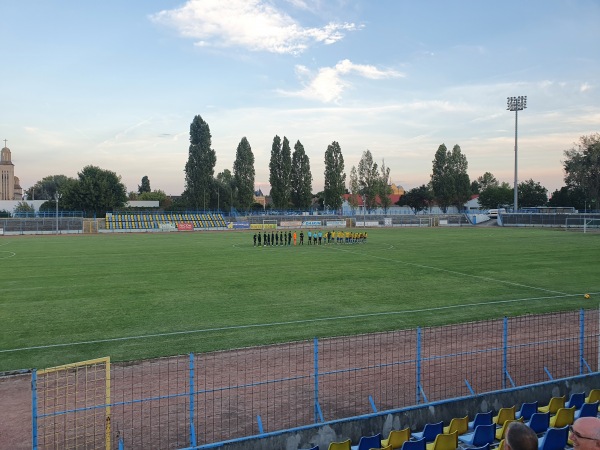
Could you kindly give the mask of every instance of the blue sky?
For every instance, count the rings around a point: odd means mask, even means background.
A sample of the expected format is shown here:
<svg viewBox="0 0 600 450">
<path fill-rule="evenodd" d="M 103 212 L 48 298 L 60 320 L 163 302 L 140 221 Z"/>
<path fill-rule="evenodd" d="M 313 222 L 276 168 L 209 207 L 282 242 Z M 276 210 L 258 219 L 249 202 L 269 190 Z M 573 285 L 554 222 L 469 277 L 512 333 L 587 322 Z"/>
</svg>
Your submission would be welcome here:
<svg viewBox="0 0 600 450">
<path fill-rule="evenodd" d="M 232 168 L 238 142 L 246 136 L 255 155 L 256 185 L 268 192 L 268 166 L 273 136 L 286 136 L 293 144 L 300 139 L 310 159 L 314 193 L 323 188 L 324 152 L 332 140 L 340 143 L 348 174 L 366 149 L 390 168 L 392 181 L 408 189 L 429 182 L 435 152 L 440 144 L 459 145 L 468 160 L 471 180 L 488 171 L 513 185 L 515 112 L 506 111 L 506 96 L 528 95 L 528 108 L 519 114 L 519 181 L 534 178 L 552 191 L 563 186 L 562 155 L 580 136 L 600 131 L 600 5 L 598 0 L 502 1 L 309 0 L 85 1 L 0 0 L 1 37 L 0 42 L 0 139 L 7 139 L 16 173 L 25 189 L 46 175 L 63 174 L 73 177 L 89 163 L 116 172 L 131 192 L 147 174 L 153 187 L 175 195 L 182 193 L 189 142 L 189 124 L 199 114 L 209 125 L 217 158 L 216 172 Z"/>
</svg>

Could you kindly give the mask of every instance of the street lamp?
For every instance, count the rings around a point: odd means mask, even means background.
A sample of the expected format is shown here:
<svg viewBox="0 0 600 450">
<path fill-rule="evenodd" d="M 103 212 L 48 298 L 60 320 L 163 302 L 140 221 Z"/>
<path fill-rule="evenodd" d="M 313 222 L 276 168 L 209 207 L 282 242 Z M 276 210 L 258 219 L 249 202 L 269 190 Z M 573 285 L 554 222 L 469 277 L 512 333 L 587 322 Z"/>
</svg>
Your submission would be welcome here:
<svg viewBox="0 0 600 450">
<path fill-rule="evenodd" d="M 364 193 L 362 197 L 363 201 L 363 228 L 367 227 L 366 226 L 366 196 Z"/>
<path fill-rule="evenodd" d="M 526 109 L 527 105 L 527 96 L 520 96 L 516 97 L 507 97 L 507 110 L 515 112 L 515 144 L 514 148 L 515 156 L 514 188 L 514 212 L 516 213 L 518 210 L 518 165 L 517 161 L 518 149 L 517 143 L 518 115 L 518 111 Z"/>
<path fill-rule="evenodd" d="M 55 193 L 56 209 L 56 233 L 58 236 L 59 232 L 59 218 L 58 211 L 59 201 L 62 196 L 58 191 Z"/>
</svg>

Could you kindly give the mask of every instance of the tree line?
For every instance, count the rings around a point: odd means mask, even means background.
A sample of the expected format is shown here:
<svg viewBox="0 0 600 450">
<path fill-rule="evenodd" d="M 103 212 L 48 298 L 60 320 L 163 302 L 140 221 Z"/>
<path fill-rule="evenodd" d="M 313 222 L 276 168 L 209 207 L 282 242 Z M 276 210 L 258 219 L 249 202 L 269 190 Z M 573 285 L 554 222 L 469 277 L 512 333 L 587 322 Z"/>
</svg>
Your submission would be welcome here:
<svg viewBox="0 0 600 450">
<path fill-rule="evenodd" d="M 51 210 L 56 207 L 55 199 L 58 192 L 61 209 L 84 211 L 87 216 L 101 217 L 108 211 L 123 207 L 127 200 L 158 200 L 164 210 L 238 209 L 244 211 L 263 206 L 254 204 L 255 182 L 255 159 L 249 142 L 245 136 L 239 142 L 233 167 L 214 175 L 217 157 L 212 145 L 209 125 L 197 114 L 190 125 L 188 159 L 185 165 L 185 187 L 181 197 L 171 198 L 160 190 L 152 190 L 148 176 L 143 177 L 137 191 L 128 193 L 120 177 L 114 172 L 90 165 L 85 167 L 73 178 L 62 175 L 47 176 L 25 191 L 28 199 L 46 199 L 41 209 Z M 351 168 L 347 187 L 344 159 L 340 145 L 336 140 L 329 144 L 324 154 L 324 190 L 313 195 L 310 161 L 300 140 L 295 143 L 292 151 L 289 139 L 275 135 L 272 144 L 269 165 L 272 207 L 279 210 L 312 208 L 316 198 L 320 208 L 337 210 L 342 206 L 345 193 L 351 206 L 356 207 L 362 202 L 368 210 L 380 207 L 386 210 L 391 204 L 390 169 L 383 160 L 379 166 L 369 149 L 364 151 L 358 165 Z M 459 145 L 454 145 L 451 151 L 442 143 L 435 153 L 429 182 L 405 192 L 396 204 L 400 206 L 409 206 L 416 213 L 436 205 L 445 211 L 452 205 L 460 209 L 474 195 L 478 195 L 481 207 L 487 209 L 512 205 L 514 191 L 508 183 L 498 181 L 490 171 L 471 181 L 467 173 L 468 162 Z M 549 202 L 546 187 L 531 179 L 518 184 L 518 206 L 572 206 L 578 209 L 600 209 L 600 133 L 587 136 L 582 136 L 576 146 L 564 151 L 565 186 L 553 193 Z M 23 201 L 23 209 L 30 207 Z"/>
</svg>

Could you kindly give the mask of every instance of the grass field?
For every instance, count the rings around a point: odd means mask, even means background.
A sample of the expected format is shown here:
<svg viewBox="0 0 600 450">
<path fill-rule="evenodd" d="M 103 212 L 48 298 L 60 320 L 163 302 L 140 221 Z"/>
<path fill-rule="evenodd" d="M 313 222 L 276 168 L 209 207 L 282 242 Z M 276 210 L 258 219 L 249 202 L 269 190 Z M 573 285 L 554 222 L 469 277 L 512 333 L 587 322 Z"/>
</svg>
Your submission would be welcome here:
<svg viewBox="0 0 600 450">
<path fill-rule="evenodd" d="M 39 368 L 108 355 L 114 360 L 131 360 L 336 335 L 344 335 L 459 322 L 550 311 L 597 308 L 600 295 L 600 235 L 539 229 L 466 228 L 371 229 L 367 244 L 291 247 L 252 248 L 252 232 L 220 232 L 71 236 L 2 237 L 0 241 L 0 371 L 35 367 Z M 593 293 L 587 301 L 582 295 L 587 292 Z"/>
</svg>

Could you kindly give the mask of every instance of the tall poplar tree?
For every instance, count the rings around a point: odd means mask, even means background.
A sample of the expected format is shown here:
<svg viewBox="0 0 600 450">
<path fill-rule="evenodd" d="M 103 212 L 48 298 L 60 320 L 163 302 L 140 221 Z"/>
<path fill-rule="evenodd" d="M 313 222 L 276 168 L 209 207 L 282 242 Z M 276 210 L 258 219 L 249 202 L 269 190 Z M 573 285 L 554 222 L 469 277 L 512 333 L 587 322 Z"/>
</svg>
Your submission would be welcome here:
<svg viewBox="0 0 600 450">
<path fill-rule="evenodd" d="M 450 153 L 443 143 L 439 147 L 435 155 L 433 163 L 433 169 L 431 177 L 431 185 L 436 201 L 445 213 L 449 205 L 453 205 L 460 209 L 469 198 L 471 194 L 471 186 L 469 177 L 467 173 L 468 163 L 465 155 L 462 153 L 459 145 L 455 145 Z"/>
<path fill-rule="evenodd" d="M 360 190 L 365 199 L 365 207 L 370 210 L 376 207 L 377 203 L 377 195 L 379 194 L 380 186 L 380 180 L 378 166 L 373 160 L 372 154 L 369 150 L 363 151 L 363 153 L 359 162 L 358 169 L 358 179 Z"/>
<path fill-rule="evenodd" d="M 471 183 L 467 172 L 468 168 L 468 164 L 466 156 L 462 152 L 460 147 L 458 144 L 454 146 L 450 155 L 450 159 L 451 169 L 454 175 L 455 196 L 452 200 L 452 204 L 458 208 L 459 210 L 463 208 L 465 203 L 471 198 Z"/>
<path fill-rule="evenodd" d="M 392 192 L 390 184 L 390 168 L 385 165 L 385 161 L 382 159 L 382 164 L 380 168 L 381 172 L 379 183 L 379 192 L 380 204 L 383 209 L 385 214 L 387 214 L 387 210 L 392 202 L 389 196 Z"/>
<path fill-rule="evenodd" d="M 325 153 L 324 161 L 325 165 L 324 178 L 324 204 L 328 207 L 334 209 L 339 209 L 343 204 L 342 196 L 345 191 L 345 185 L 346 175 L 344 171 L 344 160 L 339 143 L 334 140 L 328 147 Z"/>
<path fill-rule="evenodd" d="M 144 176 L 141 181 L 141 185 L 138 186 L 138 193 L 141 194 L 145 192 L 151 192 L 150 183 L 148 176 Z"/>
<path fill-rule="evenodd" d="M 270 194 L 275 208 L 280 209 L 285 209 L 289 207 L 291 195 L 290 177 L 291 171 L 291 151 L 288 139 L 284 136 L 283 143 L 277 134 L 273 140 L 270 163 L 269 165 L 270 171 L 269 181 L 271 186 Z"/>
<path fill-rule="evenodd" d="M 183 195 L 187 203 L 197 209 L 207 207 L 207 201 L 210 206 L 210 196 L 213 185 L 214 168 L 216 164 L 216 153 L 211 147 L 211 136 L 208 124 L 204 121 L 200 115 L 194 117 L 190 127 L 190 142 L 188 160 L 185 166 L 185 189 Z"/>
<path fill-rule="evenodd" d="M 349 187 L 350 195 L 348 201 L 352 208 L 357 208 L 359 204 L 360 190 L 358 179 L 358 175 L 357 171 L 356 166 L 352 166 L 350 173 L 349 180 Z"/>
<path fill-rule="evenodd" d="M 306 154 L 303 146 L 299 140 L 298 140 L 294 147 L 294 151 L 292 155 L 291 176 L 291 199 L 294 207 L 301 209 L 306 209 L 310 207 L 312 202 L 312 175 L 310 169 L 310 163 L 309 158 Z"/>
<path fill-rule="evenodd" d="M 243 137 L 237 147 L 236 156 L 233 167 L 234 175 L 234 183 L 236 190 L 236 198 L 238 206 L 245 210 L 249 210 L 254 201 L 254 189 L 255 179 L 254 156 L 252 152 L 251 147 L 246 137 Z"/>
</svg>

